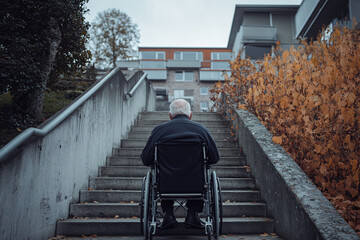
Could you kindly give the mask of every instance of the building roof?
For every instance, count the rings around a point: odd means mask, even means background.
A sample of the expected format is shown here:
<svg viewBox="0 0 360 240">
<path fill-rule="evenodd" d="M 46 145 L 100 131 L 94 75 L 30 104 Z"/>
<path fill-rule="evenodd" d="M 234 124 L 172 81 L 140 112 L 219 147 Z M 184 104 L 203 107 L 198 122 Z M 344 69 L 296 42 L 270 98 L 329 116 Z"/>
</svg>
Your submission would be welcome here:
<svg viewBox="0 0 360 240">
<path fill-rule="evenodd" d="M 229 37 L 227 48 L 232 49 L 233 47 L 236 35 L 239 30 L 243 20 L 244 14 L 246 12 L 296 12 L 299 6 L 300 5 L 260 5 L 238 4 L 235 6 L 235 10 L 232 24 Z"/>
<path fill-rule="evenodd" d="M 223 47 L 138 47 L 139 51 L 141 49 L 173 49 L 171 50 L 176 49 L 186 50 L 184 49 L 193 50 L 197 49 L 204 50 L 216 49 L 223 50 L 232 50 L 225 47 L 221 48 Z"/>
</svg>

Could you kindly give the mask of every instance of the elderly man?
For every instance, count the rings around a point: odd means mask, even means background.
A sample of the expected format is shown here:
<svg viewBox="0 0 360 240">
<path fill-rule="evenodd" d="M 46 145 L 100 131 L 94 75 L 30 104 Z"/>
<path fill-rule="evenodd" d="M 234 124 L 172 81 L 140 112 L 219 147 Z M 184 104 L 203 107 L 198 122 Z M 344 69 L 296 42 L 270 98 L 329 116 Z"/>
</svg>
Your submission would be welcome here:
<svg viewBox="0 0 360 240">
<path fill-rule="evenodd" d="M 178 99 L 171 103 L 169 115 L 171 121 L 162 124 L 158 126 L 153 130 L 141 155 L 142 160 L 144 165 L 148 166 L 153 164 L 154 160 L 154 155 L 155 143 L 168 136 L 174 134 L 186 132 L 192 132 L 200 135 L 205 140 L 209 164 L 215 164 L 219 159 L 219 154 L 215 143 L 208 130 L 202 125 L 193 121 L 191 121 L 192 115 L 190 108 L 190 104 L 186 101 L 182 99 Z M 205 226 L 198 216 L 198 213 L 202 211 L 203 205 L 203 200 L 188 200 L 186 204 L 188 209 L 185 221 L 185 226 L 188 228 L 202 228 Z M 173 212 L 173 207 L 174 201 L 170 200 L 165 200 L 160 202 L 165 215 L 161 227 L 162 229 L 175 227 L 177 222 Z"/>
</svg>

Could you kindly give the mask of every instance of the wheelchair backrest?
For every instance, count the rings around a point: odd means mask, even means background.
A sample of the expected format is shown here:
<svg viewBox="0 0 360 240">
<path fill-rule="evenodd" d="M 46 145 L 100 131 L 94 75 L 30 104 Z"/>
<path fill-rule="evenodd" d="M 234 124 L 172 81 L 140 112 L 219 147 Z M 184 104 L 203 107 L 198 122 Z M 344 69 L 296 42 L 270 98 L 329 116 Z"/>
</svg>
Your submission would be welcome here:
<svg viewBox="0 0 360 240">
<path fill-rule="evenodd" d="M 204 153 L 205 149 L 205 145 L 204 141 L 200 135 L 192 133 L 187 133 L 183 133 L 169 136 L 165 139 L 160 140 L 156 143 L 155 160 L 158 171 L 158 187 L 160 194 L 189 193 L 203 193 L 204 189 L 204 164 L 206 157 Z"/>
</svg>

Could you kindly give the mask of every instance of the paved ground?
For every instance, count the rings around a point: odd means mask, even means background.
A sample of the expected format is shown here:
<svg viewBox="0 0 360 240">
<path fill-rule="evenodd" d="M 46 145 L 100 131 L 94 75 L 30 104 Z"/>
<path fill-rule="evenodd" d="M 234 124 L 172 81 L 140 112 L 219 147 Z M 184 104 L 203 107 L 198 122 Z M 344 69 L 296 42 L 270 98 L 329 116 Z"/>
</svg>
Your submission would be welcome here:
<svg viewBox="0 0 360 240">
<path fill-rule="evenodd" d="M 218 239 L 222 240 L 226 239 L 227 240 L 271 240 L 269 239 L 285 240 L 277 235 L 265 234 L 261 234 L 259 235 L 223 235 L 218 238 Z M 153 240 L 207 240 L 207 236 L 168 236 L 170 237 L 162 236 L 154 236 Z M 84 239 L 103 240 L 117 240 L 115 239 L 124 240 L 142 240 L 145 238 L 140 236 L 139 236 L 137 237 L 104 237 L 86 238 Z M 72 240 L 82 240 L 85 238 L 67 238 L 65 239 Z"/>
</svg>

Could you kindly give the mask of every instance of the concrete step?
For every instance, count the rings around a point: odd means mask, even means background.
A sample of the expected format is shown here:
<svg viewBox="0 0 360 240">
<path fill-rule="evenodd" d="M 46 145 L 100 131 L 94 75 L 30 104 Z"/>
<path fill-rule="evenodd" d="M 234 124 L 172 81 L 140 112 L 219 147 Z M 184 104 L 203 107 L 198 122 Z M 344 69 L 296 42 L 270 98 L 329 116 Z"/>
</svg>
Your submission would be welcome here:
<svg viewBox="0 0 360 240">
<path fill-rule="evenodd" d="M 143 164 L 140 158 L 140 156 L 134 157 L 124 157 L 118 156 L 116 157 L 111 157 L 107 158 L 107 165 L 110 166 L 143 166 Z M 240 157 L 222 157 L 215 166 L 220 166 L 218 165 L 225 166 L 232 166 L 237 165 L 242 166 L 246 165 L 246 158 L 242 156 Z"/>
<path fill-rule="evenodd" d="M 114 218 L 116 215 L 123 218 L 132 217 L 140 217 L 140 210 L 139 203 L 81 203 L 77 204 L 70 204 L 70 217 L 87 217 Z M 223 203 L 223 217 L 246 217 L 262 217 L 266 216 L 266 204 L 257 202 L 235 202 L 231 203 Z M 178 204 L 174 204 L 174 213 L 177 218 L 186 217 L 186 209 L 182 207 Z M 161 210 L 160 204 L 159 202 L 158 209 Z"/>
<path fill-rule="evenodd" d="M 197 122 L 205 126 L 206 127 L 208 127 L 213 126 L 211 127 L 221 126 L 226 127 L 224 126 L 229 126 L 229 121 L 225 120 L 202 120 L 198 121 L 195 122 Z M 141 119 L 137 121 L 137 126 L 149 126 L 147 125 L 155 126 L 169 121 L 170 120 L 158 119 Z"/>
<path fill-rule="evenodd" d="M 100 190 L 110 190 L 108 189 L 117 190 L 137 190 L 141 189 L 143 178 L 141 177 L 96 177 L 94 178 L 90 178 L 90 185 L 89 183 L 91 189 Z M 220 178 L 220 181 L 222 190 L 231 190 L 252 189 L 256 189 L 255 180 L 252 178 Z"/>
<path fill-rule="evenodd" d="M 225 240 L 275 240 L 273 239 L 280 240 L 285 240 L 278 235 L 274 233 L 269 233 L 265 234 L 263 233 L 261 234 L 224 234 L 218 237 L 218 239 Z M 165 236 L 160 236 L 156 235 L 153 239 L 160 240 L 201 240 L 208 239 L 204 236 L 199 235 L 197 236 L 182 235 L 172 236 L 171 235 Z M 135 240 L 144 240 L 144 236 L 115 236 L 117 237 L 111 236 L 100 236 L 98 237 L 91 237 L 91 240 L 124 240 L 122 239 L 130 240 L 128 239 Z M 82 237 L 66 237 L 63 239 L 70 240 L 84 240 L 84 238 Z"/>
<path fill-rule="evenodd" d="M 136 202 L 140 202 L 141 194 L 141 190 L 81 190 L 80 193 L 80 202 L 86 202 L 90 203 L 95 201 L 101 203 L 111 203 L 128 202 L 132 201 Z M 261 202 L 261 197 L 259 190 L 222 190 L 221 196 L 223 201 L 238 202 Z"/>
<path fill-rule="evenodd" d="M 230 128 L 227 126 L 206 126 L 206 127 L 209 131 L 211 134 L 218 133 L 229 133 L 230 135 Z M 147 132 L 152 133 L 150 132 L 154 129 L 155 125 L 146 125 L 140 126 L 136 125 L 131 128 L 131 132 Z"/>
<path fill-rule="evenodd" d="M 221 115 L 217 113 L 205 112 L 193 112 L 192 120 L 196 121 L 203 120 L 223 120 L 222 116 Z M 147 113 L 142 113 L 139 115 L 139 119 L 160 119 L 169 120 L 169 117 L 168 112 L 145 112 Z"/>
<path fill-rule="evenodd" d="M 73 219 L 60 220 L 57 223 L 56 235 L 75 236 L 90 236 L 95 234 L 99 236 L 111 236 L 140 235 L 140 223 L 138 218 L 132 218 L 128 219 L 120 218 L 77 218 Z M 274 224 L 273 220 L 269 218 L 255 217 L 249 218 L 246 217 L 242 218 L 223 218 L 223 234 L 229 233 L 234 234 L 245 234 L 249 233 L 253 234 L 270 233 L 274 232 Z M 183 223 L 184 219 L 179 218 L 177 227 L 173 229 L 157 230 L 156 235 L 160 235 L 164 236 L 171 235 L 205 235 L 203 229 L 186 229 Z"/>
<path fill-rule="evenodd" d="M 141 166 L 133 167 L 135 166 L 105 166 L 103 167 L 99 167 L 99 177 L 103 177 L 101 176 L 108 177 L 144 177 L 149 170 L 150 168 L 149 167 Z M 248 167 L 242 166 L 224 166 L 214 165 L 211 169 L 215 170 L 218 177 L 228 177 L 232 178 L 237 177 L 246 177 L 246 178 L 250 177 L 250 172 Z"/>
<path fill-rule="evenodd" d="M 112 154 L 114 156 L 131 157 L 129 156 L 136 157 L 140 157 L 140 155 L 142 152 L 143 148 L 114 148 Z M 242 156 L 242 152 L 240 148 L 218 148 L 219 153 L 220 157 L 240 157 Z"/>
<path fill-rule="evenodd" d="M 121 141 L 121 147 L 128 148 L 144 148 L 147 142 L 147 139 L 125 139 Z M 220 140 L 216 141 L 217 148 L 234 148 L 238 147 L 238 143 L 235 141 L 221 141 Z"/>
<path fill-rule="evenodd" d="M 131 140 L 137 139 L 146 140 L 150 137 L 151 133 L 151 131 L 142 131 L 144 132 L 138 131 L 134 131 L 129 133 L 128 139 Z M 217 141 L 234 141 L 232 136 L 231 136 L 230 132 L 221 132 L 219 133 L 213 133 L 211 134 L 214 140 Z"/>
</svg>

